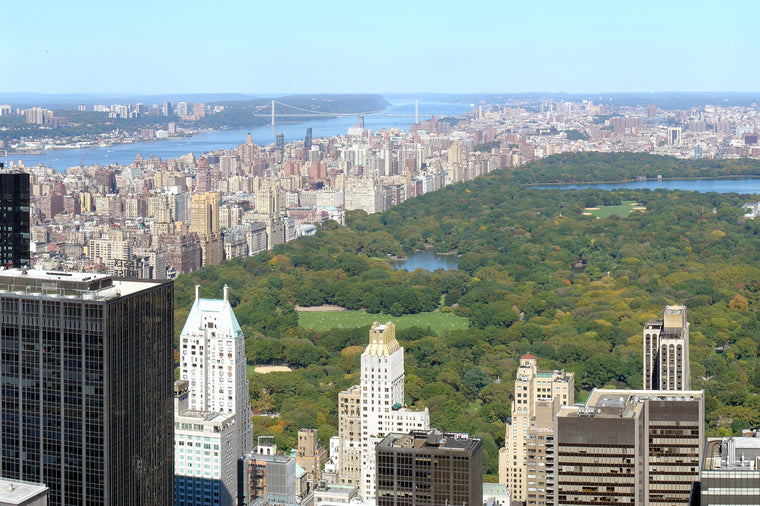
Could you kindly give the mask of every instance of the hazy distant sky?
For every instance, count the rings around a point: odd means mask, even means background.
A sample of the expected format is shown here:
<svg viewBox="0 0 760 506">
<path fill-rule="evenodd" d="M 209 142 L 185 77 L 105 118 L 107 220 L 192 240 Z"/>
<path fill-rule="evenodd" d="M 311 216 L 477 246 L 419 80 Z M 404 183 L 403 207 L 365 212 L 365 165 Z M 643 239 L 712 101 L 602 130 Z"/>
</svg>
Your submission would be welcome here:
<svg viewBox="0 0 760 506">
<path fill-rule="evenodd" d="M 235 92 L 255 94 L 311 92 L 479 92 L 760 91 L 757 29 L 760 1 L 746 1 L 605 0 L 437 1 L 402 0 L 302 1 L 273 0 L 223 1 L 116 0 L 80 1 L 8 1 L 2 3 L 0 35 L 0 91 L 63 93 L 156 93 Z"/>
</svg>

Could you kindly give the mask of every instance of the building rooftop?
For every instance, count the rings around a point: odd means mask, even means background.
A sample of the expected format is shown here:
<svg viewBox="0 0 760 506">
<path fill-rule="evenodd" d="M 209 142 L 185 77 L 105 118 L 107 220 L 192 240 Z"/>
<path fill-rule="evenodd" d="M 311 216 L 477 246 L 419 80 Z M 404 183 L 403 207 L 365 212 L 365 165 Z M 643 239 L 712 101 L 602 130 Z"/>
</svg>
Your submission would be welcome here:
<svg viewBox="0 0 760 506">
<path fill-rule="evenodd" d="M 374 322 L 371 328 L 369 337 L 370 341 L 364 352 L 369 355 L 384 356 L 392 354 L 401 347 L 395 337 L 395 326 L 391 321 L 384 325 Z"/>
<path fill-rule="evenodd" d="M 403 448 L 410 449 L 433 448 L 438 448 L 450 450 L 467 450 L 473 448 L 482 442 L 479 438 L 470 438 L 467 433 L 445 433 L 433 429 L 429 431 L 415 431 L 409 434 L 393 433 L 388 435 L 378 444 L 378 448 Z"/>
<path fill-rule="evenodd" d="M 703 471 L 753 471 L 760 472 L 760 437 L 726 437 L 722 438 L 708 438 L 705 447 L 703 466 Z"/>
<path fill-rule="evenodd" d="M 61 297 L 90 300 L 106 300 L 130 294 L 167 281 L 137 280 L 129 280 L 115 279 L 110 275 L 81 272 L 67 272 L 17 268 L 10 269 L 0 269 L 0 293 L 12 293 L 21 295 L 25 294 L 38 296 Z"/>
<path fill-rule="evenodd" d="M 218 331 L 223 332 L 231 331 L 234 338 L 242 338 L 243 334 L 242 330 L 236 318 L 228 299 L 228 289 L 226 284 L 224 288 L 224 297 L 222 300 L 214 299 L 204 299 L 199 297 L 199 286 L 196 285 L 196 298 L 181 333 L 184 334 L 204 329 L 204 315 L 210 313 L 214 313 L 216 317 L 214 326 Z"/>
<path fill-rule="evenodd" d="M 598 417 L 631 418 L 637 417 L 645 401 L 695 401 L 704 395 L 703 391 L 676 391 L 642 390 L 594 389 L 589 396 L 585 404 L 577 404 L 573 406 L 562 406 L 557 416 L 564 417 Z"/>
<path fill-rule="evenodd" d="M 0 503 L 7 504 L 21 504 L 42 494 L 46 494 L 49 489 L 45 484 L 27 482 L 16 480 L 9 480 L 4 478 L 0 478 Z"/>
</svg>

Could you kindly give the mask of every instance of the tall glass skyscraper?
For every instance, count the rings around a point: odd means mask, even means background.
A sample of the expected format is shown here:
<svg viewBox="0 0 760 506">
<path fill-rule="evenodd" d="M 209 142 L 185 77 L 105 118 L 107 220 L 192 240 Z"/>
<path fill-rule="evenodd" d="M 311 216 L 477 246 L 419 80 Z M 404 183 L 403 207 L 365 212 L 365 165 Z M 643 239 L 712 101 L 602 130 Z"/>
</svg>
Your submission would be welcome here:
<svg viewBox="0 0 760 506">
<path fill-rule="evenodd" d="M 0 268 L 17 267 L 29 267 L 30 260 L 30 178 L 28 173 L 14 169 L 4 169 L 0 162 Z"/>
<path fill-rule="evenodd" d="M 99 274 L 10 269 L 0 271 L 0 473 L 4 478 L 44 483 L 50 487 L 50 505 L 171 505 L 173 497 L 173 282 L 121 281 Z"/>
</svg>

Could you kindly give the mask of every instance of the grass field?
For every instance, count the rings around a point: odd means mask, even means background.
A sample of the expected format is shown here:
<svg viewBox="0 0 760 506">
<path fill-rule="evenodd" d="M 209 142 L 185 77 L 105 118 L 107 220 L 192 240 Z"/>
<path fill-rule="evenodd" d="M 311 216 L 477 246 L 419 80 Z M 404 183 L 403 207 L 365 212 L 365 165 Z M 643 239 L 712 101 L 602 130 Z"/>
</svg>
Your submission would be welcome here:
<svg viewBox="0 0 760 506">
<path fill-rule="evenodd" d="M 453 312 L 443 313 L 439 311 L 396 317 L 385 314 L 370 314 L 362 310 L 350 311 L 299 312 L 299 324 L 304 327 L 312 328 L 316 330 L 327 330 L 333 328 L 353 328 L 370 325 L 375 321 L 382 323 L 393 322 L 397 328 L 402 329 L 414 326 L 425 328 L 430 327 L 433 331 L 437 332 L 443 329 L 459 329 L 468 327 L 469 323 L 467 318 L 457 316 Z"/>
<path fill-rule="evenodd" d="M 634 201 L 624 201 L 622 205 L 604 206 L 597 208 L 586 208 L 584 214 L 592 215 L 598 218 L 603 218 L 615 215 L 622 217 L 626 216 L 635 209 L 640 211 L 644 210 L 642 205 Z"/>
</svg>

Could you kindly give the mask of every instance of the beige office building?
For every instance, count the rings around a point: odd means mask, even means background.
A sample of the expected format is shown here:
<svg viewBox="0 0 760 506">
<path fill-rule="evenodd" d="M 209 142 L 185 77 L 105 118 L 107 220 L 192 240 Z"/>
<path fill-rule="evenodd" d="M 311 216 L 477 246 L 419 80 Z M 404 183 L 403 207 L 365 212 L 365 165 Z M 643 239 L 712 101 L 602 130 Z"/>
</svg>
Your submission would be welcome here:
<svg viewBox="0 0 760 506">
<path fill-rule="evenodd" d="M 594 389 L 584 405 L 563 406 L 555 419 L 553 452 L 547 459 L 547 474 L 552 477 L 546 504 L 633 504 L 645 506 L 689 504 L 692 482 L 698 480 L 701 458 L 703 451 L 704 391 L 685 391 L 681 392 L 634 390 L 616 390 Z"/>
<path fill-rule="evenodd" d="M 547 483 L 546 466 L 547 443 L 551 444 L 554 427 L 553 418 L 561 406 L 574 403 L 574 374 L 563 371 L 540 371 L 535 355 L 527 354 L 521 357 L 516 380 L 511 422 L 506 424 L 505 447 L 500 450 L 499 459 L 499 469 L 500 483 L 506 485 L 513 501 L 525 502 L 529 506 L 546 504 Z"/>
</svg>

